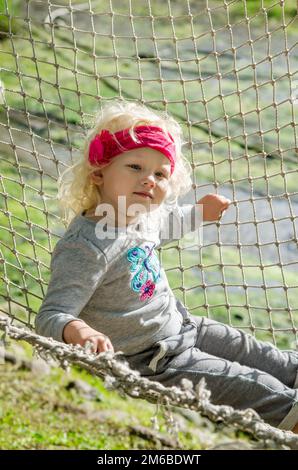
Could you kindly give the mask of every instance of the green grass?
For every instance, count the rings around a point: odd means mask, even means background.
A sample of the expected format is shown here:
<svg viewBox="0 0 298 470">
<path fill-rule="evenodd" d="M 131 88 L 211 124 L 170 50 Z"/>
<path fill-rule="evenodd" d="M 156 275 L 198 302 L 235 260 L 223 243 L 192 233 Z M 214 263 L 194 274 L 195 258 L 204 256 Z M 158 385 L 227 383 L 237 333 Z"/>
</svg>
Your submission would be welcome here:
<svg viewBox="0 0 298 470">
<path fill-rule="evenodd" d="M 20 14 L 20 10 L 21 0 L 0 0 L 0 39 L 3 32 L 10 32 L 16 33 L 22 24 L 18 18 L 17 18 Z"/>
<path fill-rule="evenodd" d="M 156 406 L 142 400 L 120 397 L 117 392 L 106 390 L 102 380 L 73 366 L 67 374 L 60 368 L 53 367 L 50 372 L 44 375 L 2 363 L 1 368 L 0 399 L 0 449 L 104 449 L 108 450 L 127 449 L 166 449 L 170 447 L 156 439 L 137 435 L 134 426 L 142 426 L 149 430 L 151 429 L 151 418 L 157 414 L 159 426 L 158 433 L 165 437 L 170 437 L 161 408 L 157 413 Z M 233 439 L 248 439 L 244 434 L 227 429 L 217 428 L 203 417 L 199 418 L 200 426 L 177 415 L 173 407 L 173 418 L 180 423 L 175 449 L 200 449 Z M 67 390 L 67 384 L 73 379 L 81 379 L 97 390 L 101 400 L 89 400 L 83 397 L 74 389 Z M 25 344 L 26 356 L 31 357 L 31 349 Z"/>
<path fill-rule="evenodd" d="M 258 339 L 273 342 L 283 349 L 296 347 L 296 339 L 293 331 L 293 325 L 297 325 L 298 320 L 297 305 L 297 285 L 295 272 L 276 266 L 267 266 L 262 271 L 259 267 L 259 260 L 248 253 L 242 253 L 242 269 L 239 265 L 241 260 L 237 249 L 223 245 L 220 250 L 216 246 L 203 247 L 201 252 L 187 249 L 191 245 L 181 240 L 178 245 L 174 243 L 168 245 L 168 249 L 161 254 L 162 263 L 174 293 L 194 315 L 206 315 L 218 321 L 230 324 L 238 328 L 244 328 L 248 333 L 255 334 Z M 290 316 L 287 307 L 295 309 Z M 263 283 L 269 287 L 266 291 L 262 288 Z M 286 283 L 288 290 L 283 290 Z M 184 270 L 179 269 L 181 263 Z M 206 287 L 201 287 L 205 281 Z M 248 288 L 243 288 L 245 283 Z M 223 262 L 223 268 L 219 265 Z M 287 329 L 290 331 L 279 331 Z"/>
<path fill-rule="evenodd" d="M 245 5 L 246 3 L 247 13 L 249 17 L 251 17 L 257 14 L 263 16 L 262 8 L 264 7 L 267 11 L 265 12 L 269 19 L 274 19 L 279 22 L 283 17 L 283 11 L 286 19 L 294 18 L 297 13 L 297 4 L 295 0 L 285 0 L 283 7 L 278 1 L 274 0 L 246 0 Z M 244 7 L 244 2 L 239 2 L 232 7 L 233 17 L 236 18 L 243 18 L 245 10 Z"/>
<path fill-rule="evenodd" d="M 1 255 L 7 264 L 1 266 L 1 273 L 10 284 L 10 294 L 13 299 L 12 310 L 18 309 L 17 303 L 30 311 L 37 312 L 46 290 L 46 285 L 49 279 L 49 268 L 51 252 L 58 239 L 56 232 L 58 227 L 62 228 L 62 224 L 57 223 L 57 210 L 55 201 L 47 201 L 44 197 L 54 197 L 57 186 L 50 180 L 45 178 L 42 185 L 39 177 L 24 164 L 21 165 L 22 177 L 24 188 L 22 186 L 18 172 L 11 162 L 1 159 L 1 172 L 2 178 L 0 184 L 1 197 L 0 202 Z M 6 288 L 5 283 L 1 282 L 0 291 L 0 297 L 3 304 L 6 299 Z M 18 317 L 24 319 L 25 312 L 21 307 Z M 53 234 L 49 237 L 46 231 L 47 227 Z M 42 189 L 44 196 L 39 195 Z M 17 252 L 13 252 L 15 246 Z M 26 205 L 21 204 L 25 201 Z"/>
</svg>

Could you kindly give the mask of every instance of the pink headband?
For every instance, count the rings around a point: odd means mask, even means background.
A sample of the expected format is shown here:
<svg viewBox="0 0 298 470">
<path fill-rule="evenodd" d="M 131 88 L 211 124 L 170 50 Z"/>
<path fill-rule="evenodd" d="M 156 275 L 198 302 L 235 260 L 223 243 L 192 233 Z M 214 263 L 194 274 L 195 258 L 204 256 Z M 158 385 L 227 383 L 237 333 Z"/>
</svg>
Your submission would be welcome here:
<svg viewBox="0 0 298 470">
<path fill-rule="evenodd" d="M 126 151 L 143 147 L 149 147 L 160 152 L 166 156 L 171 163 L 171 174 L 173 173 L 175 165 L 175 145 L 172 137 L 168 132 L 167 134 L 160 128 L 156 126 L 142 125 L 134 128 L 135 134 L 139 142 L 135 142 L 129 134 L 129 129 L 119 131 L 113 134 L 106 130 L 102 130 L 100 134 L 96 135 L 91 142 L 89 148 L 89 162 L 95 166 L 108 163 L 116 156 Z"/>
</svg>

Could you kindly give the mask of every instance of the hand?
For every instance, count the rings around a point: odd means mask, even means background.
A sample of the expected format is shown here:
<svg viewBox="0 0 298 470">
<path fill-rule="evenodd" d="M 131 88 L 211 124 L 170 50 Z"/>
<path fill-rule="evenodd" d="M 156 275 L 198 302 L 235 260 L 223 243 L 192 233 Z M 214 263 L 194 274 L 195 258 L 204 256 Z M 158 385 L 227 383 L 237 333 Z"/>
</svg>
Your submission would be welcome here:
<svg viewBox="0 0 298 470">
<path fill-rule="evenodd" d="M 75 320 L 70 322 L 64 327 L 63 334 L 63 338 L 66 343 L 77 344 L 84 346 L 88 340 L 92 345 L 92 352 L 97 353 L 101 352 L 110 351 L 114 352 L 114 349 L 110 340 L 107 336 L 88 326 L 85 322 L 79 320 Z"/>
<path fill-rule="evenodd" d="M 200 199 L 196 204 L 203 204 L 203 221 L 213 221 L 220 220 L 224 212 L 229 206 L 231 203 L 231 201 L 223 196 L 216 194 L 208 194 Z"/>
</svg>

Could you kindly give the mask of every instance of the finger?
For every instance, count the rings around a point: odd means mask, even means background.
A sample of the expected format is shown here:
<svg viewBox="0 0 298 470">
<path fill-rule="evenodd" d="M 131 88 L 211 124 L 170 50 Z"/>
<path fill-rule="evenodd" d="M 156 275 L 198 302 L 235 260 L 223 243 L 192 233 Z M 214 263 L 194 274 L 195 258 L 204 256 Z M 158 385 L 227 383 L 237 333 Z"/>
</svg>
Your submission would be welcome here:
<svg viewBox="0 0 298 470">
<path fill-rule="evenodd" d="M 225 196 L 220 196 L 218 200 L 221 205 L 225 207 L 228 207 L 230 205 L 231 201 L 231 200 L 224 197 Z"/>
<path fill-rule="evenodd" d="M 231 203 L 232 202 L 228 199 L 229 200 L 225 199 L 221 201 L 221 209 L 219 210 L 224 211 L 229 208 L 229 206 Z"/>
<path fill-rule="evenodd" d="M 219 216 L 218 220 L 222 220 L 221 219 L 226 211 L 227 210 L 222 210 Z"/>
<path fill-rule="evenodd" d="M 104 334 L 100 333 L 94 333 L 93 335 L 89 335 L 88 338 L 89 339 L 96 339 L 94 340 L 100 339 L 105 340 L 103 339 L 107 338 Z"/>
<path fill-rule="evenodd" d="M 83 347 L 84 347 L 88 349 L 90 348 L 90 350 L 92 353 L 96 353 L 97 349 L 97 341 L 92 337 L 90 338 L 88 338 L 85 342 L 84 340 Z"/>
<path fill-rule="evenodd" d="M 109 338 L 107 336 L 103 336 L 99 338 L 98 339 L 98 346 L 99 352 L 103 352 L 111 350 L 114 352 L 114 349 Z"/>
<path fill-rule="evenodd" d="M 109 340 L 107 344 L 108 350 L 112 350 L 110 351 L 114 352 L 114 349 L 110 341 Z"/>
</svg>

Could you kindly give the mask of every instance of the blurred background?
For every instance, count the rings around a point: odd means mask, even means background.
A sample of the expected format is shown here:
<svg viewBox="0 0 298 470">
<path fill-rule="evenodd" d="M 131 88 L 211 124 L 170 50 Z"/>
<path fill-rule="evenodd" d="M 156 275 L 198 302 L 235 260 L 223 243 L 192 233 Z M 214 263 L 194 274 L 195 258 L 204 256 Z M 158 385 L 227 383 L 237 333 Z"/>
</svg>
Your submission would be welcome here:
<svg viewBox="0 0 298 470">
<path fill-rule="evenodd" d="M 115 97 L 140 101 L 156 109 L 169 111 L 183 127 L 185 143 L 182 149 L 192 165 L 194 187 L 192 191 L 182 199 L 180 203 L 192 203 L 208 192 L 219 192 L 234 202 L 220 224 L 204 224 L 204 248 L 190 251 L 183 241 L 167 246 L 160 254 L 174 292 L 194 314 L 206 315 L 245 329 L 261 338 L 275 342 L 282 347 L 295 346 L 297 333 L 297 149 L 296 118 L 298 93 L 297 58 L 297 14 L 295 1 L 205 0 L 132 1 L 106 0 L 82 2 L 70 1 L 19 1 L 0 0 L 0 50 L 1 78 L 0 133 L 0 178 L 1 273 L 0 302 L 2 311 L 31 326 L 47 287 L 50 256 L 55 244 L 67 227 L 60 217 L 56 196 L 58 175 L 81 155 L 86 132 L 102 103 Z"/>
</svg>

